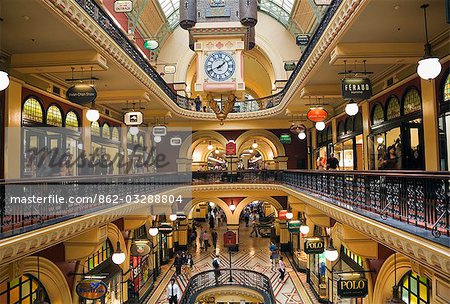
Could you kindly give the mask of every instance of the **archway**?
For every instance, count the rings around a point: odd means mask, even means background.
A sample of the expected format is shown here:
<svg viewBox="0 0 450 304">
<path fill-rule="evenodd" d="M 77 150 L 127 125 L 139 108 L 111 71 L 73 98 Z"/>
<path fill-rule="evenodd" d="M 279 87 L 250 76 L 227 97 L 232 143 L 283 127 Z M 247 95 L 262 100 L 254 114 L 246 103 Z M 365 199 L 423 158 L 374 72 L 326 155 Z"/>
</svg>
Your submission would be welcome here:
<svg viewBox="0 0 450 304">
<path fill-rule="evenodd" d="M 276 210 L 276 214 L 281 210 L 284 208 L 281 205 L 277 200 L 272 197 L 248 197 L 244 199 L 237 205 L 235 212 L 234 210 L 233 215 L 233 216 L 231 224 L 239 224 L 241 214 L 245 208 L 253 202 L 257 201 L 266 202 L 272 205 Z"/>
<path fill-rule="evenodd" d="M 196 206 L 203 203 L 207 203 L 211 202 L 215 204 L 223 210 L 225 214 L 227 223 L 232 220 L 233 216 L 233 214 L 230 210 L 226 202 L 219 198 L 194 198 L 190 203 L 185 206 L 184 213 L 189 215 Z"/>
<path fill-rule="evenodd" d="M 285 156 L 285 150 L 283 145 L 277 136 L 271 132 L 266 130 L 249 130 L 240 135 L 236 140 L 236 143 L 238 151 L 246 148 L 252 144 L 255 139 L 259 142 L 264 143 L 271 149 L 271 151 L 273 154 L 273 158 L 280 156 Z"/>
</svg>

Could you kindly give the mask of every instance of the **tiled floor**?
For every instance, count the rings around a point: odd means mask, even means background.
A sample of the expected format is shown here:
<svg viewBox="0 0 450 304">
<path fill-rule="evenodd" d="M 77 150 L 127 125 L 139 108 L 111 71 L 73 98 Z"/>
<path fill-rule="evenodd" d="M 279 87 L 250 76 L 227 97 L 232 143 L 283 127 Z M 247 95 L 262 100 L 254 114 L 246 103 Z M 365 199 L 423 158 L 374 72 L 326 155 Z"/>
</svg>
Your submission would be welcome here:
<svg viewBox="0 0 450 304">
<path fill-rule="evenodd" d="M 250 228 L 246 228 L 242 223 L 240 230 L 240 239 L 239 252 L 232 253 L 232 268 L 249 269 L 263 273 L 271 279 L 272 285 L 276 299 L 278 304 L 305 304 L 314 303 L 317 301 L 311 301 L 302 285 L 300 284 L 300 280 L 294 280 L 298 284 L 294 284 L 292 277 L 297 275 L 292 268 L 287 258 L 284 259 L 287 266 L 287 273 L 283 282 L 279 281 L 277 268 L 272 269 L 269 254 L 269 239 L 265 238 L 249 238 Z M 212 262 L 215 252 L 211 247 L 208 252 L 202 251 L 197 245 L 197 250 L 192 252 L 194 259 L 194 265 L 193 274 L 206 270 L 212 269 Z M 229 263 L 229 254 L 227 249 L 222 247 L 222 236 L 225 231 L 225 226 L 218 228 L 219 242 L 217 252 L 220 255 L 221 267 L 226 268 Z M 178 277 L 174 275 L 181 289 L 184 290 L 188 281 L 184 275 Z M 167 303 L 165 289 L 156 303 L 159 304 Z"/>
</svg>

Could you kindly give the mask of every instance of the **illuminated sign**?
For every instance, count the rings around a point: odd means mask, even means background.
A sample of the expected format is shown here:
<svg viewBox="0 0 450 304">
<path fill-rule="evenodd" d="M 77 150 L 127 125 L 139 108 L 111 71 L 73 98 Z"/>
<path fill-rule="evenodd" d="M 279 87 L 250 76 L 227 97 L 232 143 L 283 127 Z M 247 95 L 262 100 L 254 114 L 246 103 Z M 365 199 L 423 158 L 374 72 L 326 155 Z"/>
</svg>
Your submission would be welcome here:
<svg viewBox="0 0 450 304">
<path fill-rule="evenodd" d="M 346 279 L 342 279 L 338 280 L 337 285 L 337 290 L 339 297 L 344 298 L 361 298 L 365 297 L 368 293 L 368 283 L 367 279 L 363 278 L 358 278 L 360 279 L 352 279 L 348 280 Z"/>
<path fill-rule="evenodd" d="M 290 144 L 291 142 L 291 136 L 288 134 L 282 134 L 280 137 L 280 142 L 284 144 Z"/>
<path fill-rule="evenodd" d="M 346 78 L 342 80 L 342 95 L 344 99 L 369 99 L 372 95 L 372 89 L 370 79 L 366 78 Z"/>
<path fill-rule="evenodd" d="M 141 112 L 126 112 L 124 116 L 124 123 L 128 126 L 134 126 L 142 124 L 143 120 L 143 113 Z"/>
<path fill-rule="evenodd" d="M 307 238 L 304 244 L 304 250 L 306 254 L 319 254 L 324 252 L 324 240 L 320 238 L 309 238 L 308 240 Z"/>
<path fill-rule="evenodd" d="M 101 298 L 107 294 L 108 288 L 106 284 L 103 281 L 94 279 L 87 279 L 79 282 L 76 287 L 76 292 L 78 295 L 80 297 L 87 300 L 95 300 Z"/>
<path fill-rule="evenodd" d="M 96 98 L 97 97 L 97 93 L 94 87 L 90 85 L 81 83 L 82 84 L 77 84 L 69 88 L 66 93 L 66 96 L 69 101 L 82 105 L 88 104 L 93 102 Z"/>
</svg>

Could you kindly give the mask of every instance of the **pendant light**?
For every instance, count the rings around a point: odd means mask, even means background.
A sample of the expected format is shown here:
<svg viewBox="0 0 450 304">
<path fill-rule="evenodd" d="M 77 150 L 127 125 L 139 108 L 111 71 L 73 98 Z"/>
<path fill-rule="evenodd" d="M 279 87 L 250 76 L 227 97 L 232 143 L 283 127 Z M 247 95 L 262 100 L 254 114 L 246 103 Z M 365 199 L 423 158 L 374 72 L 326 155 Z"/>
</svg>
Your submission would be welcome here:
<svg viewBox="0 0 450 304">
<path fill-rule="evenodd" d="M 213 150 L 213 146 L 210 140 L 207 147 L 207 148 L 209 151 Z"/>
<path fill-rule="evenodd" d="M 172 222 L 177 220 L 177 216 L 178 218 L 177 214 L 170 214 L 169 218 Z"/>
<path fill-rule="evenodd" d="M 160 136 L 154 136 L 154 142 L 156 143 L 160 143 L 162 141 L 162 137 Z"/>
<path fill-rule="evenodd" d="M 359 108 L 357 103 L 352 99 L 347 104 L 345 108 L 345 112 L 350 116 L 354 116 L 359 112 Z"/>
<path fill-rule="evenodd" d="M 233 202 L 233 201 L 232 199 L 230 206 L 229 204 L 230 211 L 234 212 L 236 208 L 236 207 Z"/>
<path fill-rule="evenodd" d="M 293 213 L 290 211 L 286 213 L 286 218 L 287 220 L 291 220 L 293 217 Z"/>
<path fill-rule="evenodd" d="M 258 145 L 256 141 L 255 139 L 252 145 L 252 148 L 255 149 L 259 146 Z"/>
<path fill-rule="evenodd" d="M 139 132 L 139 128 L 135 126 L 133 126 L 129 128 L 129 130 L 130 134 L 134 136 L 138 134 Z"/>
<path fill-rule="evenodd" d="M 125 261 L 126 257 L 125 253 L 121 250 L 120 246 L 119 235 L 120 232 L 118 230 L 118 235 L 117 248 L 115 252 L 114 252 L 112 256 L 112 260 L 116 265 L 120 265 L 121 264 Z"/>
<path fill-rule="evenodd" d="M 248 150 L 250 154 L 253 154 L 254 151 L 252 147 L 250 147 L 249 150 Z"/>
<path fill-rule="evenodd" d="M 325 249 L 325 257 L 328 261 L 333 262 L 337 260 L 339 256 L 339 254 L 335 248 L 334 248 L 332 239 L 330 238 L 329 242 L 329 246 Z"/>
<path fill-rule="evenodd" d="M 323 131 L 325 128 L 325 124 L 322 120 L 321 122 L 316 122 L 315 127 L 318 131 Z"/>
<path fill-rule="evenodd" d="M 9 85 L 10 81 L 8 73 L 3 71 L 0 71 L 0 91 L 2 91 L 6 89 Z"/>
<path fill-rule="evenodd" d="M 303 223 L 300 227 L 300 231 L 303 235 L 307 235 L 308 234 L 310 230 L 309 226 L 308 226 L 304 224 Z"/>
<path fill-rule="evenodd" d="M 418 62 L 417 72 L 420 77 L 425 80 L 431 80 L 436 78 L 440 74 L 442 67 L 438 57 L 432 56 L 431 51 L 431 45 L 428 38 L 427 17 L 426 9 L 429 7 L 429 4 L 424 4 L 420 7 L 423 9 L 424 13 L 425 34 L 426 38 L 425 51 L 424 57 Z"/>
<path fill-rule="evenodd" d="M 304 140 L 306 138 L 306 134 L 305 131 L 303 131 L 298 134 L 298 138 L 301 140 Z"/>
<path fill-rule="evenodd" d="M 220 152 L 220 151 L 216 146 L 215 153 L 215 154 L 219 154 Z"/>
<path fill-rule="evenodd" d="M 96 103 L 92 102 L 91 107 L 86 113 L 86 117 L 88 121 L 92 122 L 96 122 L 100 118 L 100 114 L 98 110 L 95 109 L 95 104 Z"/>
<path fill-rule="evenodd" d="M 151 227 L 149 230 L 149 234 L 153 237 L 157 236 L 159 232 L 159 229 L 156 227 Z"/>
</svg>

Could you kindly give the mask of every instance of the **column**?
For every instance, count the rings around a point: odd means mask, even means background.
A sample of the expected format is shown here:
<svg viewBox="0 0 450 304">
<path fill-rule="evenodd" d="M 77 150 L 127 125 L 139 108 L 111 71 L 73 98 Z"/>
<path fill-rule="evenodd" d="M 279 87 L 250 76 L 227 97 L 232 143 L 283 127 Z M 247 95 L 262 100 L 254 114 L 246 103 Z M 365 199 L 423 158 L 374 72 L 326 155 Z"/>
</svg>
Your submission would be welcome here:
<svg viewBox="0 0 450 304">
<path fill-rule="evenodd" d="M 435 80 L 423 80 L 422 78 L 421 83 L 422 106 L 423 120 L 423 124 L 424 144 L 423 153 L 425 157 L 425 171 L 440 171 L 439 152 L 439 144 L 438 121 L 438 108 L 437 104 Z"/>
<path fill-rule="evenodd" d="M 370 107 L 369 102 L 366 100 L 361 103 L 362 118 L 363 134 L 363 150 L 364 166 L 364 170 L 369 170 L 369 144 L 368 137 L 370 133 Z"/>
<path fill-rule="evenodd" d="M 6 90 L 5 103 L 5 138 L 4 147 L 5 151 L 4 166 L 4 175 L 6 179 L 11 178 L 20 178 L 21 174 L 21 147 L 23 140 L 21 135 L 22 87 L 22 82 L 13 78 L 10 78 L 10 83 L 8 89 Z"/>
<path fill-rule="evenodd" d="M 179 221 L 178 230 L 178 250 L 186 251 L 188 247 L 188 220 L 186 219 L 184 220 Z"/>
<path fill-rule="evenodd" d="M 280 232 L 280 248 L 281 252 L 289 252 L 291 244 L 290 243 L 290 234 L 287 228 L 287 224 L 285 220 L 280 220 L 279 224 Z"/>
</svg>

